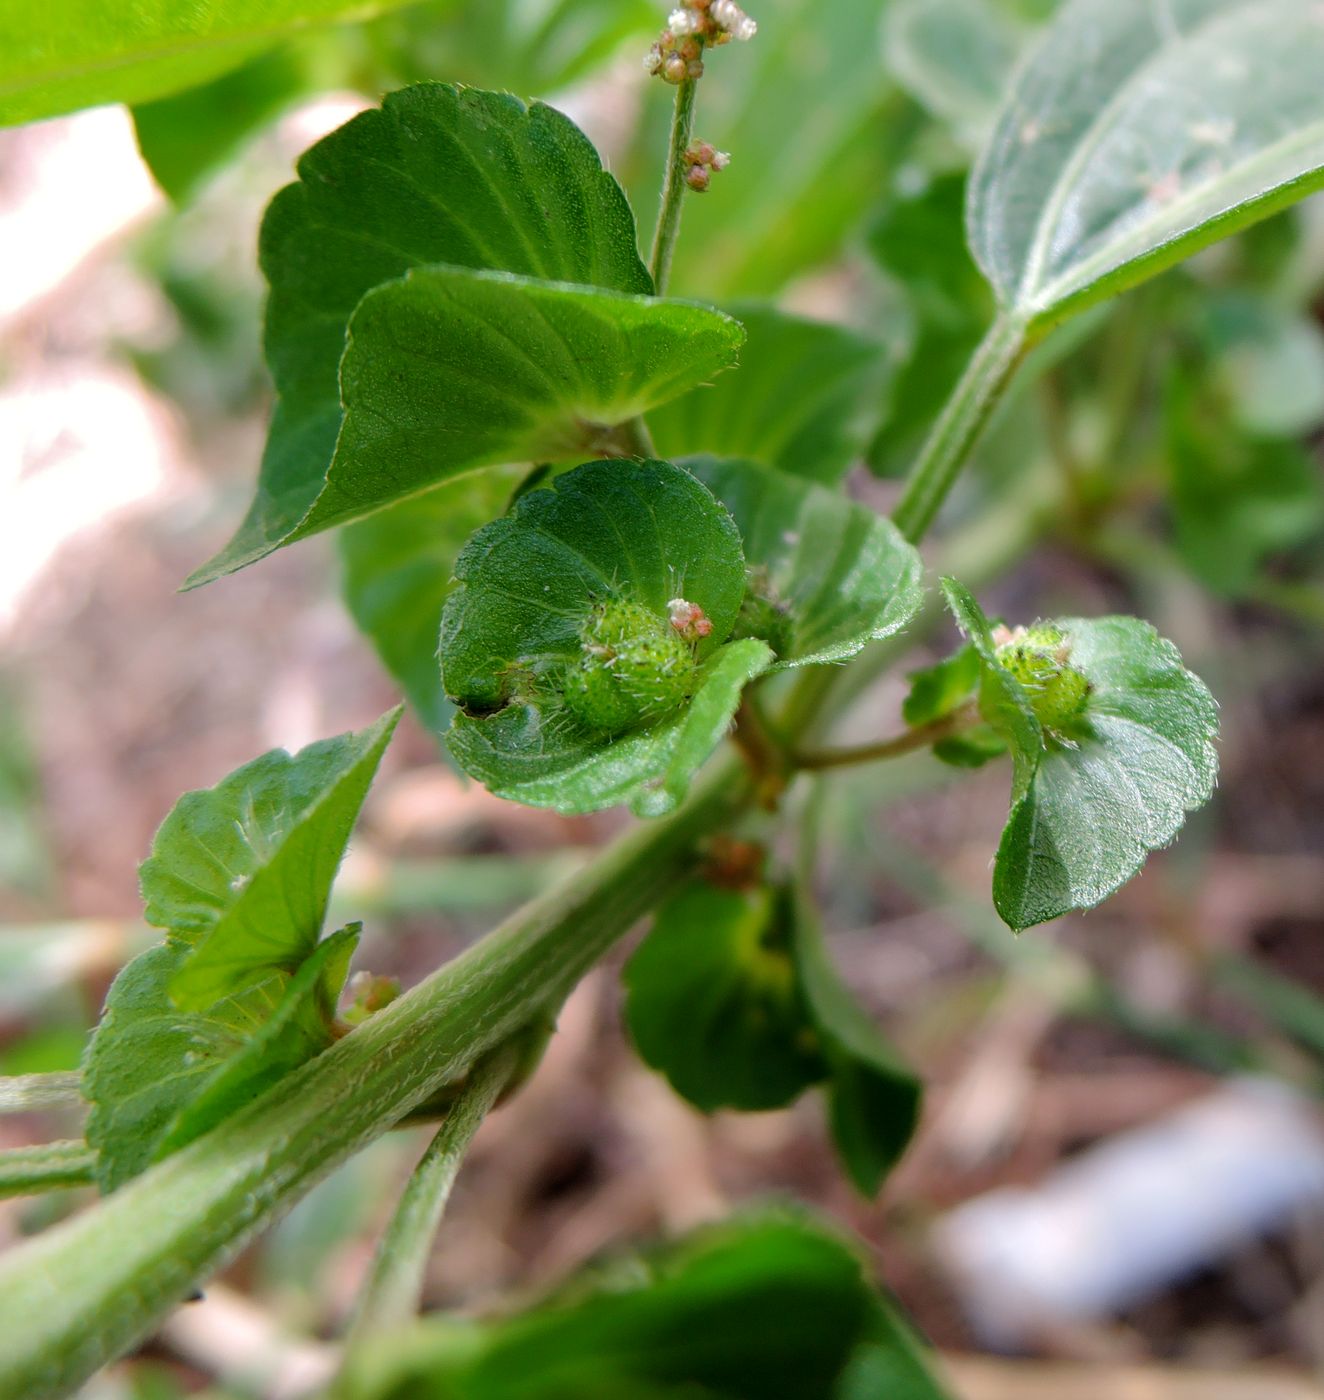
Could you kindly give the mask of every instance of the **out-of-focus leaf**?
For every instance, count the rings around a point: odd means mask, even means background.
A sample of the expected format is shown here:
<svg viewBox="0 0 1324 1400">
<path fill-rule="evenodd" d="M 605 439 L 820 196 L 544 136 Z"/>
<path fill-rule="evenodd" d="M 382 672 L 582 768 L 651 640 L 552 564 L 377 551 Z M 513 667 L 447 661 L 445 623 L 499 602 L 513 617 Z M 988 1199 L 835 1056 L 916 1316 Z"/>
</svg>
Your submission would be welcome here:
<svg viewBox="0 0 1324 1400">
<path fill-rule="evenodd" d="M 190 580 L 199 584 L 262 556 L 297 527 L 320 495 L 342 423 L 338 373 L 350 317 L 366 292 L 422 264 L 442 263 L 632 292 L 651 292 L 651 281 L 636 252 L 634 218 L 617 183 L 601 166 L 596 151 L 574 124 L 549 107 L 500 94 L 431 83 L 390 94 L 381 109 L 362 113 L 308 150 L 299 162 L 300 180 L 277 193 L 263 220 L 260 256 L 271 291 L 267 307 L 266 352 L 279 395 L 254 504 L 231 544 Z"/>
<path fill-rule="evenodd" d="M 750 458 L 801 477 L 831 485 L 836 483 L 869 442 L 882 412 L 890 366 L 886 346 L 837 325 L 792 316 L 760 303 L 737 303 L 729 309 L 747 332 L 737 370 L 686 394 L 649 416 L 658 454 L 671 459 L 698 452 Z"/>
<path fill-rule="evenodd" d="M 973 249 L 1007 312 L 1026 322 L 1059 320 L 1068 306 L 1078 307 L 1114 294 L 1324 185 L 1324 88 L 1316 78 L 1324 60 L 1324 18 L 1314 0 L 1073 0 L 1061 9 L 1032 58 L 1021 71 L 971 180 L 969 222 Z"/>
<path fill-rule="evenodd" d="M 1247 434 L 1264 437 L 1300 437 L 1324 426 L 1324 333 L 1313 316 L 1293 313 L 1262 297 L 1226 293 L 1208 298 L 1203 309 L 1204 337 L 1212 362 L 1212 387 L 1226 398 L 1235 426 Z"/>
</svg>

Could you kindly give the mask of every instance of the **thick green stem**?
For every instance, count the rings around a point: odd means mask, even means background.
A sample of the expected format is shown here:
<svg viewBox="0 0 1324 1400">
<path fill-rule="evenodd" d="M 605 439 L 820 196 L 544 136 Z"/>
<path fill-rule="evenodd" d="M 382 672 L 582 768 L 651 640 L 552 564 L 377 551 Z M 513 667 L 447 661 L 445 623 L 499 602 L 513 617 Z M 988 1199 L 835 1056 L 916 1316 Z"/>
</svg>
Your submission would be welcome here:
<svg viewBox="0 0 1324 1400">
<path fill-rule="evenodd" d="M 650 260 L 650 267 L 656 296 L 664 295 L 668 284 L 675 244 L 678 236 L 683 203 L 687 187 L 685 155 L 690 145 L 698 80 L 686 79 L 677 85 L 669 148 L 659 211 Z"/>
<path fill-rule="evenodd" d="M 994 321 L 944 408 L 907 479 L 903 494 L 893 513 L 893 521 L 911 543 L 918 543 L 926 534 L 988 422 L 1018 364 L 1028 348 L 1025 323 L 1004 314 Z"/>
<path fill-rule="evenodd" d="M 348 1342 L 350 1354 L 369 1337 L 409 1321 L 418 1310 L 433 1240 L 470 1142 L 518 1065 L 518 1047 L 508 1043 L 475 1068 L 414 1171 L 379 1246 Z"/>
<path fill-rule="evenodd" d="M 46 1191 L 90 1184 L 94 1180 L 95 1153 L 81 1140 L 64 1140 L 35 1146 L 16 1148 L 0 1152 L 0 1198 L 38 1194 Z"/>
<path fill-rule="evenodd" d="M 0 1353 L 0 1399 L 13 1400 L 67 1394 L 98 1368 L 147 1337 L 172 1308 L 332 1169 L 536 1018 L 556 1008 L 588 968 L 691 867 L 697 839 L 731 819 L 750 800 L 750 785 L 735 757 L 716 766 L 679 813 L 629 832 L 588 868 L 533 903 L 240 1112 L 96 1206 L 14 1250 L 0 1264 L 0 1312 L 6 1341 Z"/>
</svg>

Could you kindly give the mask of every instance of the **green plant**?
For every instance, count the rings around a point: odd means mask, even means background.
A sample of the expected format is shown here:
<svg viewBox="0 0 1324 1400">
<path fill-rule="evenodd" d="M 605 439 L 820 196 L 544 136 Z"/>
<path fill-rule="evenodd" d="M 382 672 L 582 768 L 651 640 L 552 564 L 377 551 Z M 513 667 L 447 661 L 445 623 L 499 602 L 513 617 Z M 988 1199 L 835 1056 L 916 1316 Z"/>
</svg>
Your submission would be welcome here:
<svg viewBox="0 0 1324 1400">
<path fill-rule="evenodd" d="M 756 28 L 731 0 L 677 9 L 648 63 L 676 91 L 651 263 L 640 260 L 632 206 L 583 133 L 550 106 L 436 81 L 398 90 L 309 150 L 262 222 L 268 360 L 278 396 L 253 506 L 231 542 L 188 581 L 203 585 L 316 532 L 341 529 L 349 607 L 457 765 L 501 796 L 574 814 L 626 803 L 645 822 L 458 958 L 371 1014 L 339 1006 L 358 926 L 322 936 L 332 881 L 397 716 L 294 754 L 268 754 L 175 806 L 141 872 L 147 917 L 165 939 L 120 972 L 84 1061 L 87 1139 L 5 1163 L 5 1191 L 95 1179 L 106 1200 L 12 1253 L 0 1267 L 0 1395 L 61 1394 L 148 1334 L 165 1313 L 336 1164 L 412 1113 L 448 1115 L 385 1241 L 337 1386 L 350 1396 L 941 1395 L 922 1354 L 839 1239 L 799 1218 L 765 1218 L 697 1241 L 642 1273 L 491 1326 L 410 1322 L 425 1248 L 469 1136 L 488 1107 L 530 1072 L 559 1006 L 581 975 L 645 913 L 658 915 L 626 971 L 628 1022 L 641 1055 L 697 1106 L 774 1107 L 820 1085 L 843 1168 L 861 1192 L 875 1193 L 915 1128 L 920 1088 L 835 971 L 814 910 L 813 791 L 832 771 L 925 749 L 966 768 L 1009 755 L 1012 803 L 992 874 L 995 908 L 1016 931 L 1100 902 L 1134 875 L 1214 789 L 1216 714 L 1210 693 L 1148 624 L 1127 616 L 990 622 L 963 581 L 941 585 L 966 645 L 914 678 L 898 735 L 849 747 L 826 744 L 848 698 L 931 621 L 918 553 L 976 448 L 1044 384 L 1046 435 L 1062 473 L 1057 525 L 1099 551 L 1115 550 L 1137 430 L 1135 342 L 1162 325 L 1123 302 L 1103 329 L 1114 412 L 1085 450 L 1053 429 L 1074 360 L 1100 354 L 1088 310 L 1324 185 L 1324 24 L 1314 0 L 1070 0 L 1049 25 L 994 117 L 972 91 L 950 97 L 912 6 L 891 16 L 903 80 L 951 107 L 940 141 L 911 108 L 863 102 L 814 159 L 757 137 L 778 90 L 825 80 L 794 61 L 805 34 L 821 36 L 847 90 L 878 7 L 784 1 L 745 55 L 721 48 Z M 286 25 L 335 18 L 345 6 L 285 3 L 259 30 L 243 4 L 203 35 L 162 5 L 132 53 L 124 25 L 11 18 L 3 112 L 16 120 L 107 98 L 188 104 L 168 92 L 255 60 Z M 1262 559 L 1299 543 L 1318 496 L 1277 418 L 1256 440 L 1275 470 L 1229 462 L 1227 491 L 1210 499 L 1191 481 L 1209 353 L 1169 346 L 1161 438 L 1171 442 L 1177 543 L 1198 573 L 1212 540 L 1254 523 L 1234 587 L 1263 585 Z M 867 222 L 912 353 L 885 340 L 734 298 L 784 282 Z M 946 571 L 982 587 L 984 570 L 959 542 L 995 511 L 1003 485 L 990 452 L 939 547 Z M 925 181 L 851 205 L 875 124 Z M 882 474 L 907 465 L 890 519 L 847 496 L 844 472 L 864 452 Z M 787 819 L 800 848 L 789 868 L 730 859 L 733 835 L 766 847 Z M 707 89 L 730 114 L 732 161 L 693 135 Z M 980 53 L 1000 72 L 1028 23 L 1009 2 Z M 960 148 L 981 138 L 965 205 L 972 263 L 955 229 Z M 755 228 L 759 259 L 725 251 L 741 221 L 770 206 L 789 224 Z M 676 280 L 732 296 L 729 311 L 667 296 Z M 1240 324 L 1205 341 L 1262 346 L 1264 326 Z M 701 226 L 682 238 L 682 210 L 707 191 Z M 727 80 L 766 40 L 770 66 Z M 767 110 L 730 112 L 742 81 Z M 1287 525 L 1256 493 L 1296 503 Z M 747 155 L 764 187 L 736 183 Z M 767 1310 L 797 1324 L 769 1338 Z"/>
</svg>

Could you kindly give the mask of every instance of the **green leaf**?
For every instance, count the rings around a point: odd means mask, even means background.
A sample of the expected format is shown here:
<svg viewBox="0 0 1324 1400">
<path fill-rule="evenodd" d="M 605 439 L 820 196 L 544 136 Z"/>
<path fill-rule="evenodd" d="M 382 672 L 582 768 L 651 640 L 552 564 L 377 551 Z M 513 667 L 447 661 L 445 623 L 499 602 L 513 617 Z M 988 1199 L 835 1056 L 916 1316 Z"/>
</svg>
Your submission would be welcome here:
<svg viewBox="0 0 1324 1400">
<path fill-rule="evenodd" d="M 839 326 L 788 315 L 761 303 L 738 303 L 729 308 L 747 332 L 738 371 L 680 397 L 649 419 L 658 454 L 669 459 L 701 452 L 753 459 L 795 475 L 833 486 L 868 445 L 881 415 L 890 367 L 887 346 Z"/>
<path fill-rule="evenodd" d="M 294 756 L 276 749 L 235 771 L 214 788 L 184 794 L 161 827 L 141 872 L 146 919 L 190 950 L 171 988 L 182 1007 L 199 1010 L 277 969 L 292 973 L 317 946 L 331 886 L 363 799 L 400 715 L 396 709 L 367 729 L 310 745 Z"/>
<path fill-rule="evenodd" d="M 320 495 L 342 421 L 338 375 L 349 318 L 365 293 L 419 265 L 441 263 L 640 293 L 651 292 L 651 281 L 637 254 L 633 216 L 622 192 L 582 133 L 560 113 L 540 103 L 527 107 L 512 96 L 432 83 L 389 94 L 380 110 L 364 112 L 312 147 L 299 161 L 300 180 L 277 193 L 263 221 L 260 254 L 271 292 L 267 309 L 266 350 L 279 397 L 264 456 L 256 500 L 233 542 L 190 580 L 199 584 L 262 556 L 294 530 Z"/>
<path fill-rule="evenodd" d="M 1215 703 L 1201 680 L 1184 669 L 1176 649 L 1145 623 L 1135 618 L 1061 619 L 1038 627 L 1056 633 L 1057 674 L 1073 671 L 1081 686 L 1078 711 L 1065 717 L 1053 681 L 1041 673 L 1026 685 L 1011 672 L 1013 641 L 997 647 L 977 605 L 960 586 L 944 580 L 950 603 L 980 654 L 985 673 L 981 701 L 986 716 L 1010 743 L 1016 764 L 1012 806 L 996 858 L 993 887 L 995 906 L 1008 925 L 1017 931 L 1072 910 L 1094 907 L 1137 873 L 1149 852 L 1173 841 L 1188 813 L 1209 799 L 1217 776 Z"/>
<path fill-rule="evenodd" d="M 1227 293 L 1204 300 L 1204 337 L 1212 362 L 1212 388 L 1225 399 L 1235 427 L 1243 434 L 1262 437 L 1297 437 L 1312 433 L 1324 424 L 1324 334 L 1312 314 L 1290 311 L 1265 298 L 1245 293 Z"/>
<path fill-rule="evenodd" d="M 674 807 L 729 725 L 744 685 L 765 670 L 773 657 L 764 642 L 748 639 L 721 645 L 731 632 L 744 594 L 744 565 L 736 524 L 691 474 L 664 462 L 608 461 L 586 464 L 521 497 L 512 513 L 477 532 L 456 561 L 457 588 L 444 610 L 440 647 L 445 690 L 461 707 L 447 740 L 459 766 L 502 796 L 567 812 L 591 811 L 626 800 L 641 815 L 657 815 Z M 711 626 L 707 636 L 685 644 L 670 625 L 670 602 L 682 598 L 699 608 Z M 623 616 L 625 634 L 616 648 L 604 647 L 592 629 Z M 624 708 L 605 719 L 598 711 L 618 703 Z"/>
<path fill-rule="evenodd" d="M 695 880 L 658 909 L 652 929 L 625 968 L 627 1028 L 643 1061 L 665 1075 L 676 1092 L 706 1113 L 722 1107 L 756 1111 L 784 1106 L 826 1074 L 792 957 L 791 930 L 784 892 L 767 886 L 736 892 Z"/>
<path fill-rule="evenodd" d="M 896 634 L 915 616 L 923 602 L 921 559 L 890 521 L 828 489 L 753 462 L 703 457 L 686 460 L 685 465 L 726 505 L 740 531 L 750 575 L 750 593 L 759 608 L 743 610 L 741 627 L 774 643 L 780 668 L 839 661 L 856 654 L 870 641 Z"/>
<path fill-rule="evenodd" d="M 1074 0 L 1063 7 L 1018 79 L 971 180 L 969 220 L 973 249 L 1006 309 L 1024 322 L 1047 321 L 1126 289 L 1205 246 L 1303 197 L 1324 184 L 1324 88 L 1317 79 L 1324 62 L 1324 18 L 1314 0 Z"/>
<path fill-rule="evenodd" d="M 921 1083 L 899 1058 L 870 1017 L 856 1001 L 832 963 L 817 915 L 805 899 L 799 898 L 794 911 L 794 955 L 804 994 L 830 1076 L 827 1089 L 829 1120 L 837 1152 L 848 1175 L 862 1194 L 873 1197 L 904 1151 L 917 1127 L 922 1095 Z"/>
<path fill-rule="evenodd" d="M 605 431 L 732 365 L 743 337 L 738 323 L 709 308 L 562 284 L 544 283 L 500 273 L 431 266 L 370 291 L 355 311 L 340 376 L 345 415 L 329 472 L 316 500 L 300 515 L 281 511 L 281 502 L 259 500 L 263 517 L 260 537 L 247 534 L 241 561 L 230 546 L 223 568 L 237 567 L 293 541 L 374 512 L 480 466 L 574 458 L 599 448 Z"/>
<path fill-rule="evenodd" d="M 522 471 L 490 471 L 447 484 L 383 510 L 342 530 L 338 537 L 343 569 L 342 592 L 350 612 L 428 730 L 440 735 L 454 712 L 441 687 L 437 650 L 443 604 L 450 587 L 455 560 L 466 538 L 481 526 L 503 512 Z"/>
<path fill-rule="evenodd" d="M 288 45 L 263 54 L 208 83 L 134 107 L 133 115 L 139 148 L 160 188 L 177 204 L 189 200 L 210 175 L 238 151 L 245 141 L 305 90 L 311 78 L 300 51 Z"/>
<path fill-rule="evenodd" d="M 798 1400 L 835 1395 L 838 1380 L 860 1347 L 882 1345 L 876 1299 L 857 1256 L 836 1234 L 797 1214 L 778 1211 L 702 1231 L 663 1253 L 618 1267 L 573 1288 L 534 1311 L 478 1327 L 446 1322 L 426 1322 L 381 1350 L 350 1390 L 355 1400 L 404 1395 L 443 1395 L 463 1400 L 647 1400 L 705 1396 L 720 1400 Z"/>
<path fill-rule="evenodd" d="M 223 4 L 191 5 L 172 0 L 62 0 L 56 8 L 24 3 L 7 4 L 0 11 L 0 126 L 31 121 L 79 108 L 115 102 L 142 103 L 213 79 L 309 26 L 357 18 L 407 0 L 228 0 Z"/>
<path fill-rule="evenodd" d="M 952 655 L 927 668 L 909 674 L 910 690 L 902 705 L 902 717 L 912 727 L 927 724 L 951 714 L 974 695 L 978 688 L 981 676 L 980 657 L 973 645 L 967 645 Z"/>
<path fill-rule="evenodd" d="M 136 957 L 116 977 L 84 1062 L 83 1089 L 93 1106 L 87 1122 L 87 1142 L 98 1150 L 97 1179 L 103 1191 L 112 1191 L 163 1155 L 187 1143 L 331 1043 L 330 1018 L 358 935 L 347 928 L 316 948 L 295 977 L 276 971 L 203 1009 L 182 1011 L 171 998 L 171 986 L 190 953 L 186 946 L 168 942 Z"/>
</svg>

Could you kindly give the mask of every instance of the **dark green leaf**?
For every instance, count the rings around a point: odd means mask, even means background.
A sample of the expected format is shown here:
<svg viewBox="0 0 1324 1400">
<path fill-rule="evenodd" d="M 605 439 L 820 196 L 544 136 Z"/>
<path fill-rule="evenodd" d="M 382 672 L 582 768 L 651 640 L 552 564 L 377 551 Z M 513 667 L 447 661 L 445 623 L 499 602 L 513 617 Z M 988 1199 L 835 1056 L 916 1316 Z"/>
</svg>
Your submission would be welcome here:
<svg viewBox="0 0 1324 1400">
<path fill-rule="evenodd" d="M 380 109 L 361 114 L 310 149 L 299 162 L 300 180 L 276 195 L 262 224 L 261 261 L 272 290 L 267 309 L 266 351 L 280 398 L 266 448 L 256 501 L 232 543 L 192 578 L 198 584 L 265 554 L 295 529 L 319 496 L 334 452 L 341 416 L 338 375 L 349 317 L 367 291 L 422 264 L 443 263 L 646 294 L 652 284 L 637 254 L 633 216 L 618 185 L 602 168 L 592 145 L 566 117 L 540 103 L 527 107 L 512 96 L 439 84 L 422 84 L 388 96 Z"/>
<path fill-rule="evenodd" d="M 477 532 L 455 563 L 459 587 L 446 603 L 440 643 L 445 691 L 462 706 L 447 740 L 459 765 L 500 795 L 565 811 L 587 811 L 628 800 L 641 815 L 668 811 L 685 793 L 690 777 L 726 732 L 744 684 L 767 668 L 772 653 L 760 640 L 726 641 L 742 603 L 746 574 L 737 528 L 725 510 L 692 475 L 664 462 L 609 461 L 586 464 L 521 497 L 512 513 Z M 671 602 L 680 598 L 697 607 L 711 626 L 706 636 L 684 644 L 671 625 Z M 603 648 L 592 627 L 628 615 L 620 646 Z"/>
<path fill-rule="evenodd" d="M 830 1127 L 841 1162 L 859 1191 L 872 1197 L 903 1153 L 918 1124 L 922 1087 L 850 992 L 833 966 L 817 916 L 804 899 L 799 899 L 794 914 L 794 946 L 796 963 L 811 1017 L 830 1075 L 827 1092 Z"/>
<path fill-rule="evenodd" d="M 140 150 L 160 188 L 176 203 L 185 203 L 214 171 L 224 164 L 251 135 L 306 89 L 310 79 L 300 50 L 283 47 L 264 54 L 206 84 L 134 108 L 133 115 Z"/>
<path fill-rule="evenodd" d="M 205 1009 L 182 1011 L 171 998 L 171 985 L 189 953 L 181 944 L 166 943 L 136 957 L 117 975 L 84 1062 L 83 1089 L 93 1106 L 87 1122 L 87 1140 L 98 1152 L 97 1179 L 104 1192 L 113 1190 L 162 1155 L 186 1144 L 332 1042 L 331 1017 L 358 934 L 347 928 L 317 947 L 294 978 L 275 970 L 237 994 L 224 997 Z"/>
<path fill-rule="evenodd" d="M 753 459 L 803 478 L 835 485 L 869 442 L 881 415 L 890 368 L 888 347 L 837 325 L 790 316 L 760 303 L 739 304 L 729 308 L 747 331 L 738 371 L 680 397 L 649 418 L 658 454 L 671 459 L 698 452 Z"/>
<path fill-rule="evenodd" d="M 739 629 L 765 637 L 777 651 L 779 668 L 838 661 L 856 654 L 870 641 L 896 634 L 915 616 L 923 601 L 920 558 L 890 521 L 828 489 L 753 462 L 702 457 L 684 463 L 727 507 L 739 528 L 750 573 L 749 598 Z"/>
<path fill-rule="evenodd" d="M 293 973 L 318 943 L 331 885 L 360 807 L 400 714 L 397 709 L 366 730 L 310 745 L 294 756 L 277 749 L 242 767 L 213 788 L 184 794 L 159 830 L 140 874 L 148 921 L 166 930 L 172 942 L 190 947 L 171 990 L 183 1006 L 199 1010 L 277 969 Z"/>
<path fill-rule="evenodd" d="M 912 727 L 930 723 L 951 714 L 974 695 L 978 688 L 981 674 L 979 654 L 972 645 L 968 645 L 932 666 L 909 674 L 910 690 L 902 706 L 902 714 L 906 723 Z"/>
<path fill-rule="evenodd" d="M 1110 296 L 1319 188 L 1324 181 L 1324 88 L 1317 79 L 1324 62 L 1324 19 L 1315 0 L 1073 0 L 1061 9 L 1039 48 L 1021 72 L 970 183 L 970 226 L 974 251 L 1006 309 L 1025 322 L 1059 319 L 1068 303 L 1077 307 Z"/>
<path fill-rule="evenodd" d="M 444 731 L 454 710 L 442 691 L 437 651 L 442 610 L 459 550 L 470 533 L 502 513 L 520 476 L 518 471 L 491 471 L 452 482 L 398 504 L 343 529 L 338 538 L 343 567 L 343 594 L 354 620 L 369 639 L 426 727 L 437 735 Z"/>
<path fill-rule="evenodd" d="M 676 1092 L 707 1113 L 723 1106 L 754 1111 L 785 1106 L 826 1073 L 799 984 L 791 947 L 791 929 L 783 893 L 765 885 L 749 891 L 725 890 L 696 880 L 658 909 L 652 929 L 626 967 L 624 978 L 628 994 L 625 1013 L 631 1037 L 643 1061 L 666 1076 Z"/>
</svg>

